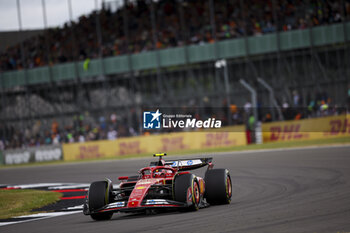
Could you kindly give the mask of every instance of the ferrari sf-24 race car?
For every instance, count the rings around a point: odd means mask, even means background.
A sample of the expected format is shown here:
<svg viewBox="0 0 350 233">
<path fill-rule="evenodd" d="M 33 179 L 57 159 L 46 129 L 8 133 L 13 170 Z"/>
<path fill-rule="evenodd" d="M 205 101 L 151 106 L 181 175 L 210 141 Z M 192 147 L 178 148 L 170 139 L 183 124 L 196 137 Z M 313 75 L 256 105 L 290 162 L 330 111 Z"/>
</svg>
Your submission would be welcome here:
<svg viewBox="0 0 350 233">
<path fill-rule="evenodd" d="M 159 157 L 159 161 L 151 162 L 149 167 L 142 168 L 139 172 L 139 176 L 122 176 L 118 178 L 121 182 L 118 188 L 113 188 L 111 180 L 98 181 L 91 183 L 88 193 L 85 200 L 83 214 L 90 215 L 93 220 L 107 220 L 111 218 L 114 212 L 137 212 L 141 211 L 152 212 L 162 209 L 175 208 L 187 209 L 195 211 L 201 208 L 209 206 L 209 204 L 230 204 L 232 193 L 232 185 L 230 175 L 228 169 L 213 169 L 212 158 L 202 158 L 170 161 L 166 161 L 161 158 L 167 154 L 164 153 L 153 155 Z M 204 179 L 189 172 L 191 170 L 200 168 L 205 166 L 208 166 Z"/>
</svg>

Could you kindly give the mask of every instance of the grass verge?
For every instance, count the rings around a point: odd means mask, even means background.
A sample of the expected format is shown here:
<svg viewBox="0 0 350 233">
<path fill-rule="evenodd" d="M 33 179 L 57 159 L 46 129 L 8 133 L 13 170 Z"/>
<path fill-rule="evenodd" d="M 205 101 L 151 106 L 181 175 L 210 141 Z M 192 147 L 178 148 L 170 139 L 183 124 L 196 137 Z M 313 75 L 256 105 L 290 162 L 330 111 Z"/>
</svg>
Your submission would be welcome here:
<svg viewBox="0 0 350 233">
<path fill-rule="evenodd" d="M 17 189 L 19 190 L 13 189 L 15 190 L 0 190 L 0 219 L 5 219 L 17 216 L 32 214 L 31 210 L 42 207 L 55 202 L 58 201 L 62 194 L 57 192 L 53 192 L 36 190 L 29 190 L 25 189 L 23 190 Z"/>
</svg>

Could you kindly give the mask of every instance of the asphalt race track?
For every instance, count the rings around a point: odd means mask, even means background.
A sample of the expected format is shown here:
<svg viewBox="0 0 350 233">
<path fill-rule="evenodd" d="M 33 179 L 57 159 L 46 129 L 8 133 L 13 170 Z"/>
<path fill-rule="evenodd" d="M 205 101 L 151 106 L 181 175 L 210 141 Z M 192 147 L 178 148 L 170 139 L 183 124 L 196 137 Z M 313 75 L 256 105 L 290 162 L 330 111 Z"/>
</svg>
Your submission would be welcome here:
<svg viewBox="0 0 350 233">
<path fill-rule="evenodd" d="M 229 168 L 233 182 L 233 196 L 231 205 L 212 206 L 195 212 L 176 212 L 151 215 L 115 214 L 111 221 L 96 222 L 81 213 L 10 225 L 0 227 L 0 232 L 48 232 L 52 233 L 65 232 L 131 232 L 224 232 L 318 232 L 343 232 L 350 232 L 350 146 L 331 147 L 252 152 L 214 155 L 215 168 Z M 118 175 L 135 175 L 137 170 L 155 159 L 151 158 L 120 161 L 108 161 L 93 163 L 84 163 L 0 169 L 0 184 L 20 184 L 46 182 L 64 182 L 87 183 L 109 177 L 115 182 Z M 195 174 L 203 175 L 203 170 Z"/>
</svg>

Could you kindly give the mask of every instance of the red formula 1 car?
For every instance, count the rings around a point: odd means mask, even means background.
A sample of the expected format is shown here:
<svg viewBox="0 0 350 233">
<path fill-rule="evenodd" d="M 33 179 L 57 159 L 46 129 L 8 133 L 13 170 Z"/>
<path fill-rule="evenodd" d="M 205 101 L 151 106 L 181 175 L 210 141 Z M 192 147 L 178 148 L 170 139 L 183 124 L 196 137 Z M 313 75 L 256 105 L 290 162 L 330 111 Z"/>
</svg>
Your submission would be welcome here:
<svg viewBox="0 0 350 233">
<path fill-rule="evenodd" d="M 101 181 L 93 182 L 90 186 L 84 205 L 84 215 L 90 215 L 93 220 L 106 220 L 111 218 L 114 212 L 131 212 L 148 211 L 152 212 L 156 210 L 171 208 L 186 208 L 194 211 L 212 204 L 229 204 L 231 200 L 232 188 L 231 178 L 228 169 L 213 169 L 212 158 L 204 158 L 170 161 L 166 161 L 161 158 L 167 154 L 162 153 L 153 155 L 159 157 L 159 161 L 155 162 L 151 162 L 150 166 L 141 169 L 138 176 L 128 177 L 126 176 L 118 177 L 121 182 L 118 188 L 113 188 L 112 182 L 108 179 Z M 189 170 L 200 168 L 205 166 L 208 166 L 204 179 L 189 172 Z"/>
</svg>

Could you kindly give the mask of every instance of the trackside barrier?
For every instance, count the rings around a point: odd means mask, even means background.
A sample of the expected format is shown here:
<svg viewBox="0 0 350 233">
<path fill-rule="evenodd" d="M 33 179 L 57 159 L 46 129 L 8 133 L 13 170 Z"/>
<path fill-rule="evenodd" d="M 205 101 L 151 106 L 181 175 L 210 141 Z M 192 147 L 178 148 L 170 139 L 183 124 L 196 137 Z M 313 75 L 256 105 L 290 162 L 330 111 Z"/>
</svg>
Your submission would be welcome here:
<svg viewBox="0 0 350 233">
<path fill-rule="evenodd" d="M 246 143 L 245 126 L 233 126 L 214 131 L 204 131 L 173 133 L 157 135 L 141 136 L 126 138 L 120 138 L 116 140 L 110 141 L 105 140 L 82 143 L 77 143 L 49 146 L 44 146 L 31 148 L 0 151 L 0 164 L 6 165 L 60 160 L 71 161 L 104 158 L 111 158 L 130 155 L 160 152 L 179 152 L 189 150 L 220 148 L 248 145 Z M 275 142 L 292 141 L 350 136 L 350 115 L 335 116 L 291 121 L 264 123 L 261 125 L 264 143 Z"/>
<path fill-rule="evenodd" d="M 63 160 L 63 157 L 61 145 L 54 145 L 50 146 L 47 146 L 35 147 L 23 149 L 19 149 L 7 150 L 3 151 L 3 164 L 5 165 L 22 164 L 40 162 Z"/>
<path fill-rule="evenodd" d="M 343 115 L 309 119 L 288 121 L 280 122 L 266 123 L 262 124 L 263 138 L 264 143 L 272 142 L 293 141 L 312 139 L 317 139 L 350 136 L 350 115 Z"/>
<path fill-rule="evenodd" d="M 235 126 L 228 132 L 207 131 L 203 132 L 189 132 L 173 133 L 157 135 L 141 136 L 126 138 L 122 138 L 111 141 L 106 140 L 81 143 L 63 144 L 62 146 L 65 161 L 81 160 L 103 158 L 111 158 L 129 155 L 142 154 L 148 153 L 151 154 L 158 152 L 179 152 L 189 150 L 230 147 L 237 146 L 246 145 L 246 140 L 244 126 Z"/>
</svg>

